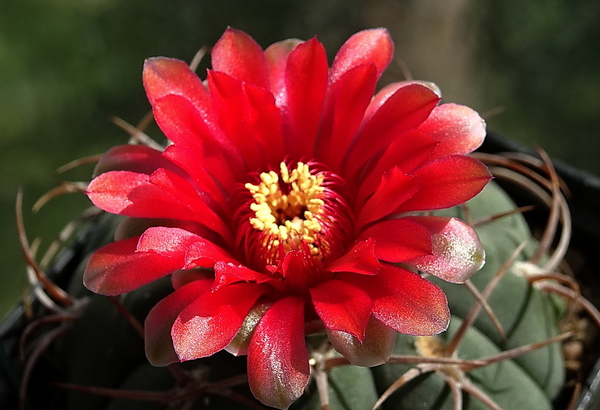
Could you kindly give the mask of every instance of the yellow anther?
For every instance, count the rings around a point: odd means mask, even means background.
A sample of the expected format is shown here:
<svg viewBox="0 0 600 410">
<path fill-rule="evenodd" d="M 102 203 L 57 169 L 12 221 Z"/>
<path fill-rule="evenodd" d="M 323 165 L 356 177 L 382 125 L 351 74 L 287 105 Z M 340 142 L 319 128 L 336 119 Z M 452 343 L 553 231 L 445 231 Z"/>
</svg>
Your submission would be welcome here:
<svg viewBox="0 0 600 410">
<path fill-rule="evenodd" d="M 281 163 L 280 164 L 280 173 L 284 182 L 287 182 L 289 179 L 289 172 L 287 167 L 285 163 L 283 162 Z"/>
<path fill-rule="evenodd" d="M 296 167 L 290 170 L 284 162 L 281 162 L 279 171 L 279 175 L 274 171 L 260 173 L 260 182 L 256 185 L 248 183 L 244 185 L 252 195 L 255 203 L 250 204 L 250 208 L 254 213 L 254 218 L 250 218 L 250 223 L 253 228 L 270 234 L 275 237 L 267 240 L 266 247 L 278 247 L 281 241 L 286 251 L 298 247 L 302 241 L 309 245 L 311 254 L 318 255 L 320 251 L 315 243 L 315 236 L 322 228 L 319 222 L 318 215 L 322 212 L 324 191 L 323 182 L 324 178 L 322 174 L 316 175 L 311 174 L 309 166 L 301 162 L 297 163 Z"/>
</svg>

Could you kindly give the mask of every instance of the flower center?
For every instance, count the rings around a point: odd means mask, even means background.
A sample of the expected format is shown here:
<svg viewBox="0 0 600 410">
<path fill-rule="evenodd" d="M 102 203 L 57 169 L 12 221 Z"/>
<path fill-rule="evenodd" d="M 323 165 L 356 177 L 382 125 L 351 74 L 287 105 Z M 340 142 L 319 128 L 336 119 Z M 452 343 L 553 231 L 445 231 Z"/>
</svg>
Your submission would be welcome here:
<svg viewBox="0 0 600 410">
<path fill-rule="evenodd" d="M 282 161 L 279 168 L 279 173 L 272 171 L 259 173 L 257 183 L 245 183 L 245 189 L 251 196 L 244 207 L 246 211 L 242 211 L 243 228 L 239 240 L 243 241 L 247 256 L 256 262 L 258 269 L 278 264 L 289 251 L 300 251 L 314 267 L 319 265 L 346 244 L 348 233 L 351 227 L 349 213 L 344 200 L 334 189 L 342 182 L 326 171 L 317 171 L 307 163 L 299 162 L 292 167 Z"/>
<path fill-rule="evenodd" d="M 248 183 L 244 186 L 253 195 L 254 201 L 249 207 L 255 213 L 255 217 L 250 219 L 250 223 L 254 229 L 264 232 L 268 235 L 271 247 L 278 247 L 282 245 L 285 252 L 300 248 L 302 242 L 306 243 L 311 255 L 316 256 L 320 255 L 321 251 L 316 241 L 317 233 L 321 231 L 322 227 L 317 217 L 322 213 L 324 191 L 323 182 L 324 174 L 312 175 L 307 164 L 298 161 L 296 168 L 289 171 L 286 164 L 282 162 L 280 166 L 280 176 L 273 171 L 260 173 L 260 182 L 256 185 Z"/>
</svg>

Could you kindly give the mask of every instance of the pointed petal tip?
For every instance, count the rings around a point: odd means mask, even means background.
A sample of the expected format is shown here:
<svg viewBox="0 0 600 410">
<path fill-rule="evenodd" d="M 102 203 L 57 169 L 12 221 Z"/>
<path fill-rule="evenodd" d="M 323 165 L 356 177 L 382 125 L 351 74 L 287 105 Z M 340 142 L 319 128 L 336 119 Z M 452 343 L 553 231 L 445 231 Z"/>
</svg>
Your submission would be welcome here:
<svg viewBox="0 0 600 410">
<path fill-rule="evenodd" d="M 351 38 L 355 37 L 360 38 L 364 41 L 369 40 L 374 43 L 377 43 L 381 47 L 390 48 L 390 54 L 393 54 L 393 50 L 394 44 L 390 33 L 388 29 L 384 27 L 377 27 L 375 28 L 365 29 L 354 34 Z"/>
<path fill-rule="evenodd" d="M 143 67 L 143 78 L 146 79 L 149 75 L 160 76 L 164 74 L 169 71 L 171 72 L 184 69 L 182 70 L 188 71 L 190 70 L 188 64 L 183 61 L 179 59 L 169 57 L 157 56 L 155 57 L 151 57 L 144 60 Z"/>
<path fill-rule="evenodd" d="M 485 263 L 485 251 L 474 229 L 459 219 L 434 216 L 430 217 L 414 217 L 414 220 L 429 228 L 432 236 L 433 254 L 416 258 L 408 262 L 422 271 L 452 283 L 463 283 L 471 276 L 482 268 Z"/>
<path fill-rule="evenodd" d="M 376 255 L 376 241 L 370 237 L 366 237 L 366 239 L 357 242 L 348 252 L 331 263 L 326 269 L 328 272 L 351 272 L 368 275 L 375 275 L 381 267 L 381 263 Z"/>
<path fill-rule="evenodd" d="M 189 66 L 184 61 L 174 58 L 158 56 L 148 58 L 143 62 L 142 79 L 145 87 L 152 90 L 153 86 L 157 87 L 170 78 L 175 77 L 178 73 L 190 71 Z"/>
<path fill-rule="evenodd" d="M 187 63 L 179 59 L 163 57 L 155 57 L 145 60 L 142 75 L 143 84 L 150 104 L 154 106 L 155 102 L 161 98 L 171 94 L 179 95 L 190 101 L 199 109 L 204 109 L 208 103 L 208 98 L 206 90 L 202 82 L 195 72 L 193 72 Z"/>
<path fill-rule="evenodd" d="M 238 41 L 245 41 L 251 38 L 253 42 L 254 41 L 251 36 L 242 30 L 229 26 L 227 26 L 225 30 L 221 36 L 215 44 L 215 48 L 221 43 L 230 43 Z"/>
<path fill-rule="evenodd" d="M 333 63 L 331 76 L 332 82 L 336 81 L 346 72 L 359 65 L 368 64 L 374 64 L 377 70 L 378 78 L 387 67 L 391 61 L 394 50 L 394 43 L 387 29 L 381 28 L 363 30 L 354 34 L 347 40 L 337 53 Z"/>
<path fill-rule="evenodd" d="M 249 35 L 241 30 L 228 27 L 216 43 L 213 48 L 211 55 L 212 66 L 214 70 L 223 72 L 240 81 L 244 81 L 268 89 L 269 87 L 269 77 L 267 63 L 261 46 Z"/>
<path fill-rule="evenodd" d="M 411 80 L 406 82 L 408 84 L 406 85 L 414 84 L 422 86 L 434 92 L 440 100 L 442 98 L 442 94 L 441 90 L 438 85 L 433 82 L 428 81 L 416 80 Z"/>
<path fill-rule="evenodd" d="M 435 107 L 430 116 L 419 128 L 427 133 L 440 142 L 434 153 L 435 157 L 458 154 L 464 155 L 469 153 L 480 147 L 484 140 L 486 135 L 486 123 L 476 111 L 466 106 L 452 103 L 446 103 Z"/>
</svg>

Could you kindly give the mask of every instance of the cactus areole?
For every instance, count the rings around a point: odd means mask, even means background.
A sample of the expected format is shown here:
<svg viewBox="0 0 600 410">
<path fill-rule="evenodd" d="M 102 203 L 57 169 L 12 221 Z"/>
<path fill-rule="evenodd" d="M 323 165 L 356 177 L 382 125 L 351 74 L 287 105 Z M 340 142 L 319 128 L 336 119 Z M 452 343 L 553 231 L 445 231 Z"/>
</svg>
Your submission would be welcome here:
<svg viewBox="0 0 600 410">
<path fill-rule="evenodd" d="M 302 394 L 310 379 L 308 334 L 326 333 L 334 348 L 355 365 L 372 366 L 386 362 L 398 332 L 413 335 L 433 335 L 446 330 L 450 316 L 446 297 L 441 289 L 420 275 L 426 273 L 460 284 L 484 264 L 484 252 L 473 229 L 459 219 L 429 215 L 425 212 L 451 207 L 473 198 L 491 179 L 486 166 L 467 155 L 481 144 L 485 134 L 484 121 L 470 108 L 453 104 L 439 104 L 441 94 L 434 84 L 407 80 L 389 84 L 376 93 L 376 83 L 393 57 L 393 43 L 385 28 L 360 31 L 345 42 L 329 66 L 323 45 L 315 38 L 307 41 L 285 40 L 263 49 L 246 33 L 228 28 L 211 51 L 212 66 L 204 82 L 182 61 L 160 57 L 146 60 L 142 78 L 156 121 L 170 142 L 162 152 L 143 145 L 118 146 L 105 153 L 86 192 L 92 202 L 102 210 L 127 217 L 117 231 L 116 241 L 94 252 L 83 277 L 86 287 L 95 292 L 112 296 L 125 293 L 170 274 L 174 291 L 151 310 L 145 322 L 146 354 L 151 363 L 158 366 L 209 356 L 221 350 L 248 357 L 248 381 L 253 394 L 266 405 L 285 409 Z"/>
</svg>

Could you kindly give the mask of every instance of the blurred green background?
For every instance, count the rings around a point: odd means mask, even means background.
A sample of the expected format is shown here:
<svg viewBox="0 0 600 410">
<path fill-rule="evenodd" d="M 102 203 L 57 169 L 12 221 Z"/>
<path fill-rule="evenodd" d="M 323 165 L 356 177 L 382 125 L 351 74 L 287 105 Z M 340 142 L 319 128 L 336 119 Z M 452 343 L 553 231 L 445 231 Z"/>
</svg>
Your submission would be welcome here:
<svg viewBox="0 0 600 410">
<path fill-rule="evenodd" d="M 200 46 L 213 44 L 228 25 L 248 31 L 262 46 L 291 36 L 306 39 L 316 34 L 332 55 L 345 39 L 358 30 L 369 27 L 386 26 L 396 41 L 396 57 L 401 58 L 415 78 L 437 82 L 446 100 L 469 105 L 488 117 L 488 127 L 525 144 L 539 144 L 553 156 L 600 175 L 600 40 L 600 3 L 596 0 L 532 0 L 524 3 L 505 0 L 301 0 L 215 0 L 0 0 L 0 234 L 0 315 L 4 314 L 26 290 L 24 263 L 18 244 L 13 207 L 19 186 L 23 188 L 25 220 L 29 238 L 42 237 L 42 250 L 66 224 L 88 205 L 83 195 L 73 194 L 56 199 L 35 215 L 29 211 L 37 198 L 64 180 L 87 181 L 92 169 L 91 165 L 59 176 L 53 171 L 73 159 L 106 151 L 111 146 L 127 142 L 127 135 L 108 120 L 114 115 L 135 124 L 149 109 L 141 83 L 141 67 L 145 57 L 165 55 L 190 61 Z M 389 69 L 385 82 L 402 78 L 397 64 Z"/>
</svg>

